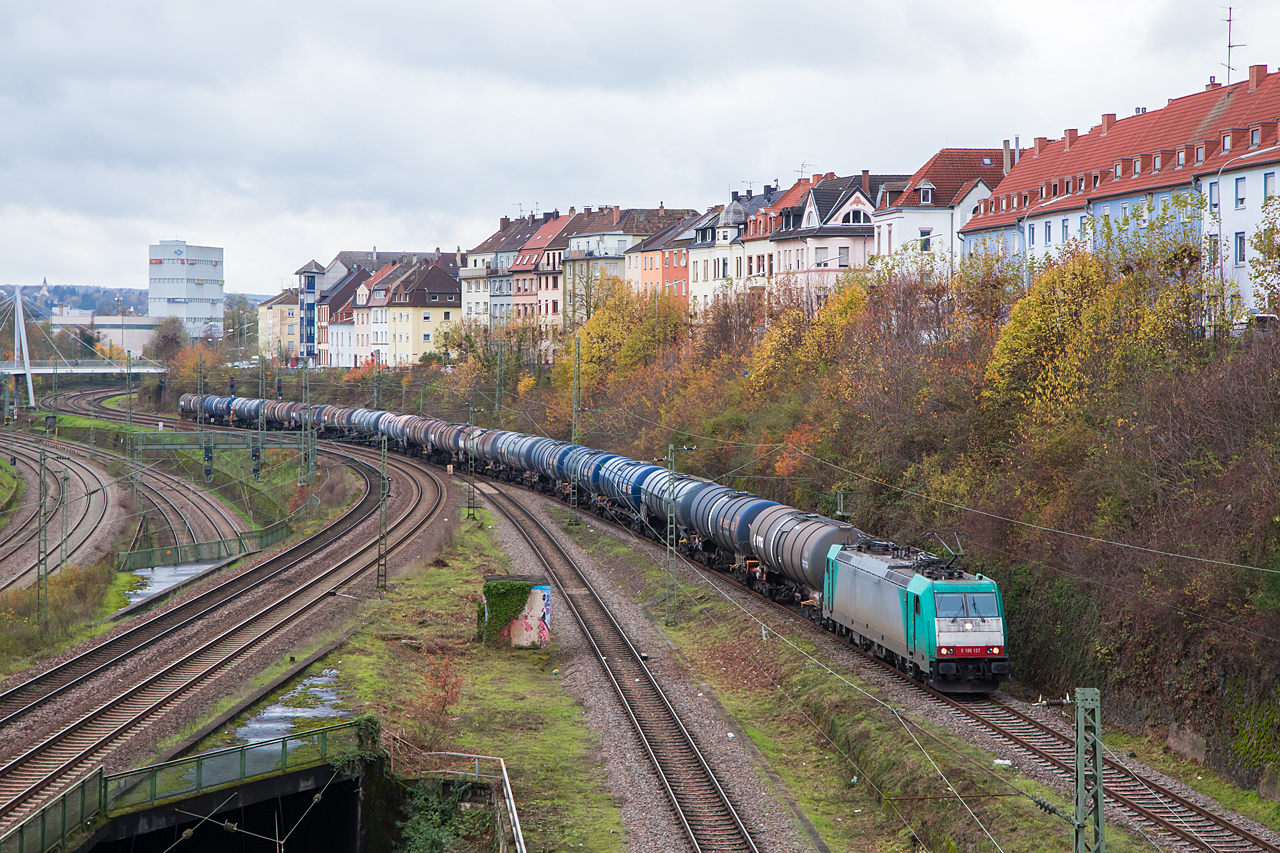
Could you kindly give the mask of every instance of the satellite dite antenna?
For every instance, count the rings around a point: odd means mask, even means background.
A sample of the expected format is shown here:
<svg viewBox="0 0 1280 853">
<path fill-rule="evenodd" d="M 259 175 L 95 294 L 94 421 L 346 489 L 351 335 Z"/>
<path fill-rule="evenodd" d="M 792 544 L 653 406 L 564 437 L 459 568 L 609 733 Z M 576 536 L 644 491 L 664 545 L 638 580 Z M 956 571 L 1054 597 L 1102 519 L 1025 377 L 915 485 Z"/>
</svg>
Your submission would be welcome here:
<svg viewBox="0 0 1280 853">
<path fill-rule="evenodd" d="M 1232 65 L 1232 52 L 1234 48 L 1248 46 L 1245 44 L 1236 44 L 1232 42 L 1233 22 L 1233 7 L 1228 6 L 1228 17 L 1224 20 L 1228 25 L 1227 61 L 1221 64 L 1227 69 L 1227 75 L 1226 84 L 1228 88 L 1231 83 L 1231 73 L 1234 69 Z"/>
</svg>

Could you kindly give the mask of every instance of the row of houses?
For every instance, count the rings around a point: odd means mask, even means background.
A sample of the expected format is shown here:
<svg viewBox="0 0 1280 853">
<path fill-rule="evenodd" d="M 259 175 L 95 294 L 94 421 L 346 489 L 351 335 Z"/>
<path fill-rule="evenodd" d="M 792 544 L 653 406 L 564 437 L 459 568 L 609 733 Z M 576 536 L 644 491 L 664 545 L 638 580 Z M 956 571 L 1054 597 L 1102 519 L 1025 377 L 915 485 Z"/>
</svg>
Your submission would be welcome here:
<svg viewBox="0 0 1280 853">
<path fill-rule="evenodd" d="M 810 290 L 820 302 L 846 271 L 904 251 L 957 257 L 994 248 L 1038 260 L 1074 239 L 1100 233 L 1092 224 L 1141 232 L 1167 207 L 1205 211 L 1180 221 L 1207 239 L 1222 277 L 1238 286 L 1248 307 L 1262 308 L 1265 297 L 1249 284 L 1249 238 L 1260 225 L 1265 200 L 1276 193 L 1275 167 L 1280 161 L 1280 75 L 1259 64 L 1239 83 L 1226 87 L 1211 80 L 1204 90 L 1125 117 L 1107 114 L 1085 133 L 1069 128 L 1059 138 L 1037 137 L 1027 148 L 1005 140 L 999 148 L 942 148 L 911 174 L 810 174 L 787 186 L 751 187 L 708 209 L 593 207 L 500 219 L 497 230 L 467 253 L 341 252 L 326 266 L 312 260 L 297 271 L 298 287 L 262 304 L 260 340 L 266 352 L 320 366 L 350 366 L 372 360 L 391 365 L 416 361 L 435 348 L 442 324 L 465 320 L 490 326 L 521 322 L 548 331 L 569 331 L 589 315 L 611 280 L 622 279 L 641 291 L 666 293 L 684 302 L 695 319 L 727 290 L 765 290 L 784 280 Z"/>
</svg>

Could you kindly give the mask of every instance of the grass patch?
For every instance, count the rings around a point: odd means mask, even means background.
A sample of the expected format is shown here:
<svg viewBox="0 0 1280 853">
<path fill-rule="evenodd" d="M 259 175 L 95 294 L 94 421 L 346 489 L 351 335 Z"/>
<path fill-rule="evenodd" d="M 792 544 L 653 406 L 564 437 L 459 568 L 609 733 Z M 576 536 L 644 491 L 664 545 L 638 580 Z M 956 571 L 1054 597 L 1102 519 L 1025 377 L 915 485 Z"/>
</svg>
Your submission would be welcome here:
<svg viewBox="0 0 1280 853">
<path fill-rule="evenodd" d="M 4 529 L 13 518 L 15 510 L 21 506 L 21 497 L 25 489 L 25 482 L 18 476 L 14 467 L 9 465 L 7 458 L 0 460 L 0 532 Z"/>
<path fill-rule="evenodd" d="M 598 851 L 625 850 L 624 830 L 616 805 L 605 791 L 602 769 L 580 708 L 564 690 L 557 672 L 563 658 L 554 638 L 550 649 L 529 651 L 483 645 L 475 641 L 476 610 L 485 574 L 505 573 L 510 562 L 489 530 L 490 516 L 482 513 L 480 522 L 465 522 L 451 547 L 431 564 L 405 578 L 381 601 L 369 604 L 365 625 L 328 664 L 340 668 L 344 693 L 360 713 L 377 712 L 389 730 L 419 741 L 435 739 L 436 748 L 504 757 L 507 762 L 529 850 L 557 850 L 569 846 Z M 423 723 L 423 713 L 437 707 L 438 691 L 448 678 L 457 678 L 457 700 L 448 707 L 442 728 Z"/>
<path fill-rule="evenodd" d="M 143 581 L 135 575 L 116 573 L 114 553 L 128 543 L 118 543 L 116 548 L 89 566 L 70 565 L 50 576 L 48 584 L 48 619 L 42 624 L 37 617 L 37 599 L 35 586 L 0 594 L 0 675 L 6 675 L 26 668 L 38 659 L 58 654 L 113 627 L 111 623 L 101 624 L 101 620 L 127 604 L 127 592 Z"/>
<path fill-rule="evenodd" d="M 760 625 L 708 586 L 681 584 L 678 625 L 664 628 L 697 679 L 709 687 L 731 717 L 737 722 L 813 827 L 833 850 L 910 850 L 914 834 L 931 850 L 990 850 L 991 841 L 948 788 L 952 784 L 1007 853 L 1071 846 L 1073 832 L 1059 819 L 1042 814 L 1027 795 L 1042 796 L 1070 813 L 1067 799 L 1010 768 L 992 767 L 993 756 L 929 725 L 904 723 L 872 685 L 858 682 L 837 664 L 828 664 L 846 680 L 842 680 L 774 635 L 762 638 Z M 561 512 L 562 530 L 589 553 L 628 563 L 631 595 L 647 607 L 658 622 L 664 614 L 667 576 L 660 563 L 593 520 L 577 528 L 562 526 L 568 514 Z M 1108 832 L 1108 846 L 1115 851 L 1139 851 L 1147 843 L 1117 826 Z M 810 638 L 787 632 L 794 646 L 824 663 L 824 654 Z"/>
</svg>

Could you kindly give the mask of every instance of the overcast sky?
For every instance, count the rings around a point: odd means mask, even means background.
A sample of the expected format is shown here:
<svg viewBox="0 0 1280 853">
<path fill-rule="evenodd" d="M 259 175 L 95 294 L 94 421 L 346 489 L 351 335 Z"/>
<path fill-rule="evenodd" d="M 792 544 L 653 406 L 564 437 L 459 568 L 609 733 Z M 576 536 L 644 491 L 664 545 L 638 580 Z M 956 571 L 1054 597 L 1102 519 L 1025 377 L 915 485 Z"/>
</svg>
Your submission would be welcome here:
<svg viewBox="0 0 1280 853">
<path fill-rule="evenodd" d="M 1226 9 L 1213 2 L 896 2 L 612 2 L 597 0 L 474 2 L 139 2 L 0 3 L 0 282 L 146 287 L 148 243 L 174 238 L 225 248 L 228 291 L 271 293 L 309 258 L 326 262 L 340 249 L 424 250 L 475 246 L 518 210 L 606 204 L 705 208 L 750 182 L 790 184 L 800 172 L 912 172 L 941 146 L 998 147 L 1004 138 L 1056 137 L 1068 126 L 1086 131 L 1106 111 L 1123 115 L 1202 88 L 1210 74 L 1225 79 Z M 1280 64 L 1280 3 L 1255 1 L 1235 8 L 1235 80 L 1256 63 Z"/>
</svg>

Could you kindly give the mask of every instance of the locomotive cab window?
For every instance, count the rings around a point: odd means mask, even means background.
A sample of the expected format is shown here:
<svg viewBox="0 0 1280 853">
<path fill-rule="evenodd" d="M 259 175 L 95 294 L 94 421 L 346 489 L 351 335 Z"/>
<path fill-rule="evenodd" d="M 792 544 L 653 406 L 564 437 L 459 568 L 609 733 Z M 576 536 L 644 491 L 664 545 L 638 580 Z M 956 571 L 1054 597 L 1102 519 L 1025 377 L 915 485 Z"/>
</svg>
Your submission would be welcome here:
<svg viewBox="0 0 1280 853">
<path fill-rule="evenodd" d="M 999 616 L 995 593 L 956 593 L 935 593 L 935 604 L 938 618 L 993 618 Z"/>
<path fill-rule="evenodd" d="M 999 616 L 995 593 L 966 593 L 966 598 L 968 610 L 968 615 L 981 618 L 993 618 Z"/>
<path fill-rule="evenodd" d="M 966 615 L 965 604 L 965 595 L 961 593 L 935 593 L 935 606 L 938 618 L 962 618 Z"/>
</svg>

